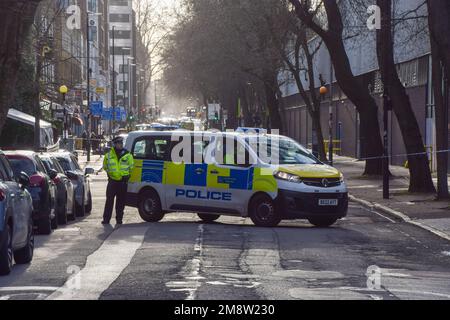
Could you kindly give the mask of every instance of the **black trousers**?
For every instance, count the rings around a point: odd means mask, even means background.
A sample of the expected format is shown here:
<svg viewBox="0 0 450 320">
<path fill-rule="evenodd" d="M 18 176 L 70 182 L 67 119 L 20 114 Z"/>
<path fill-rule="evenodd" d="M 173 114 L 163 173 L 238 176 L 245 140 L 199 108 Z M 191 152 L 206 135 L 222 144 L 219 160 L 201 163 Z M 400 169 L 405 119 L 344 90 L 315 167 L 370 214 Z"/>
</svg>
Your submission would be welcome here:
<svg viewBox="0 0 450 320">
<path fill-rule="evenodd" d="M 111 221 L 114 204 L 114 199 L 116 199 L 116 221 L 121 222 L 123 218 L 124 214 L 124 210 L 126 202 L 127 190 L 127 182 L 120 182 L 109 180 L 107 187 L 106 194 L 106 201 L 104 211 L 103 220 L 107 222 Z"/>
</svg>

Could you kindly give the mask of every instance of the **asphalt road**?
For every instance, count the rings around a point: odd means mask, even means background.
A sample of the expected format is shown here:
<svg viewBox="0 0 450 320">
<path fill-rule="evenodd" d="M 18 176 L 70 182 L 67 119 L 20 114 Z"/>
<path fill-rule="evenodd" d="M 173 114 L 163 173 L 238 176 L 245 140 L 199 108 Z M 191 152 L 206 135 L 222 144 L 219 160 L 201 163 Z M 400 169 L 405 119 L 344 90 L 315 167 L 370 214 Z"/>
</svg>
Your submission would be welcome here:
<svg viewBox="0 0 450 320">
<path fill-rule="evenodd" d="M 351 206 L 349 216 L 330 229 L 317 229 L 302 221 L 285 221 L 279 228 L 267 229 L 254 227 L 248 219 L 224 217 L 214 224 L 204 224 L 193 214 L 169 214 L 161 223 L 148 224 L 141 221 L 135 209 L 127 208 L 125 224 L 118 228 L 111 226 L 105 227 L 100 224 L 106 186 L 105 176 L 94 177 L 93 186 L 94 208 L 91 215 L 56 231 L 51 236 L 37 236 L 34 261 L 28 266 L 15 266 L 11 275 L 0 278 L 0 300 L 21 299 L 182 299 L 190 300 L 227 299 L 239 300 L 268 299 L 450 299 L 450 243 L 414 226 L 396 222 L 355 205 Z"/>
</svg>

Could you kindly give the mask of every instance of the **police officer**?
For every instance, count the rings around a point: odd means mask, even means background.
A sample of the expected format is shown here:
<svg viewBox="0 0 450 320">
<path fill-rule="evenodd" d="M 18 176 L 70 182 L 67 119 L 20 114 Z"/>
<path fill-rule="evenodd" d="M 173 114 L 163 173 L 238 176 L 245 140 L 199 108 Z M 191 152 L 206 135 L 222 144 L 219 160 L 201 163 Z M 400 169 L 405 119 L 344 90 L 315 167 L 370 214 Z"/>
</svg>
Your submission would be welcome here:
<svg viewBox="0 0 450 320">
<path fill-rule="evenodd" d="M 114 202 L 114 198 L 116 198 L 116 221 L 118 225 L 122 225 L 126 199 L 128 182 L 134 165 L 134 160 L 132 155 L 124 148 L 123 144 L 124 142 L 122 137 L 117 137 L 113 139 L 113 148 L 105 156 L 103 164 L 103 168 L 108 175 L 108 182 L 106 194 L 106 200 L 102 224 L 109 224 L 112 217 L 112 214 Z"/>
</svg>

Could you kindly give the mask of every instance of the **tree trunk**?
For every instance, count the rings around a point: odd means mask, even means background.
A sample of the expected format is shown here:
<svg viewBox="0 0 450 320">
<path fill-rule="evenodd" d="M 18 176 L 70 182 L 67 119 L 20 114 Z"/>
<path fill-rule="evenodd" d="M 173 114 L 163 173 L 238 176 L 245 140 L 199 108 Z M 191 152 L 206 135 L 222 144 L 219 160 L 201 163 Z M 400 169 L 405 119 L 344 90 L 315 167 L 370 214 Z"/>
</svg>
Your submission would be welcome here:
<svg viewBox="0 0 450 320">
<path fill-rule="evenodd" d="M 428 9 L 429 17 L 429 27 L 431 36 L 436 43 L 440 58 L 444 64 L 447 76 L 450 74 L 450 5 L 450 1 L 446 0 L 427 0 Z"/>
<path fill-rule="evenodd" d="M 32 25 L 37 6 L 40 0 L 19 1 L 15 0 L 2 0 L 0 4 L 0 97 L 0 133 L 6 121 L 7 115 L 15 93 L 18 71 L 20 66 L 21 58 L 20 52 L 23 42 L 30 27 Z"/>
<path fill-rule="evenodd" d="M 431 46 L 433 65 L 433 87 L 435 99 L 436 111 L 436 144 L 438 150 L 448 150 L 449 145 L 448 140 L 448 78 L 450 74 L 450 32 L 450 2 L 447 0 L 427 0 L 429 17 L 428 21 L 429 25 Z M 448 152 L 439 152 L 437 155 L 437 174 L 438 178 L 437 189 L 437 197 L 441 200 L 450 198 L 448 187 Z M 444 89 L 441 85 L 443 78 L 446 79 Z"/>
<path fill-rule="evenodd" d="M 431 38 L 433 74 L 433 87 L 435 103 L 436 117 L 436 144 L 437 150 L 448 150 L 449 145 L 448 140 L 448 110 L 445 102 L 445 95 L 448 94 L 448 89 L 447 80 L 444 81 L 446 85 L 442 86 L 443 78 L 443 66 L 437 49 L 437 45 Z M 448 187 L 448 152 L 439 152 L 437 155 L 437 175 L 438 179 L 437 188 L 437 197 L 439 200 L 450 199 L 450 195 Z"/>
<path fill-rule="evenodd" d="M 278 96 L 278 83 L 277 78 L 270 74 L 265 75 L 264 87 L 267 107 L 269 114 L 270 130 L 279 130 L 279 134 L 284 134 L 284 130 L 283 123 L 280 112 Z"/>
<path fill-rule="evenodd" d="M 424 145 L 422 135 L 409 98 L 404 87 L 399 78 L 394 59 L 394 46 L 392 32 L 392 4 L 391 0 L 378 0 L 377 2 L 381 9 L 383 28 L 377 32 L 377 55 L 383 82 L 388 95 L 392 101 L 393 109 L 398 121 L 408 156 L 410 176 L 410 181 L 409 192 L 434 192 L 436 191 L 433 183 L 428 159 Z"/>
<path fill-rule="evenodd" d="M 319 160 L 326 162 L 327 160 L 327 156 L 324 143 L 324 139 L 323 132 L 321 126 L 320 107 L 319 110 L 312 113 L 312 121 L 313 131 L 315 131 L 318 144 L 318 148 Z"/>
</svg>

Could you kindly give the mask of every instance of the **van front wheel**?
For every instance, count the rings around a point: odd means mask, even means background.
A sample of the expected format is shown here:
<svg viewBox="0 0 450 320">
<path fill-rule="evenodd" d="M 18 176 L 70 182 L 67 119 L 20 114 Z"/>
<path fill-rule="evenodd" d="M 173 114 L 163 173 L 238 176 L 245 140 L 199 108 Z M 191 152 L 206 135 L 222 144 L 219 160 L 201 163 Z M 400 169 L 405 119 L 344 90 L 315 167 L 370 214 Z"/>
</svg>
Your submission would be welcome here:
<svg viewBox="0 0 450 320">
<path fill-rule="evenodd" d="M 274 202 L 271 198 L 266 195 L 261 194 L 256 196 L 252 201 L 250 207 L 250 217 L 252 221 L 256 226 L 261 227 L 275 227 L 281 222 L 281 218 L 279 216 L 275 206 Z"/>
<path fill-rule="evenodd" d="M 159 197 L 156 192 L 149 190 L 142 192 L 139 198 L 138 208 L 140 217 L 147 222 L 157 222 L 163 219 L 164 215 L 161 208 L 161 203 Z"/>
</svg>

